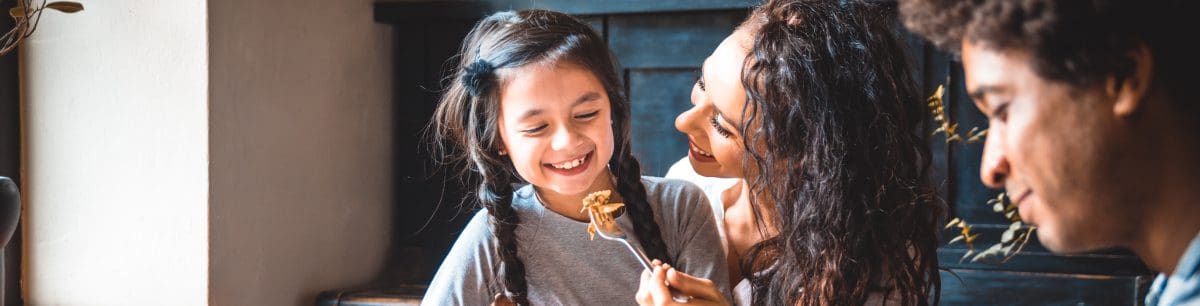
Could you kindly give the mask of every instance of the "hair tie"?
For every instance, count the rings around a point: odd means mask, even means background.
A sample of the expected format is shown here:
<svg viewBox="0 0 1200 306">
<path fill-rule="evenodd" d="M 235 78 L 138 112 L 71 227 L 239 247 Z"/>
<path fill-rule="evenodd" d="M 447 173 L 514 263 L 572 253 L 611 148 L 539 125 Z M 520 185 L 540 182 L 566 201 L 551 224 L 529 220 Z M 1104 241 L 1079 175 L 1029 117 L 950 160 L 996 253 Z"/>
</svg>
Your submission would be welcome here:
<svg viewBox="0 0 1200 306">
<path fill-rule="evenodd" d="M 486 93 L 490 88 L 494 79 L 493 74 L 495 67 L 490 63 L 483 59 L 479 59 L 465 67 L 462 77 L 462 81 L 471 96 L 475 97 L 479 97 Z"/>
</svg>

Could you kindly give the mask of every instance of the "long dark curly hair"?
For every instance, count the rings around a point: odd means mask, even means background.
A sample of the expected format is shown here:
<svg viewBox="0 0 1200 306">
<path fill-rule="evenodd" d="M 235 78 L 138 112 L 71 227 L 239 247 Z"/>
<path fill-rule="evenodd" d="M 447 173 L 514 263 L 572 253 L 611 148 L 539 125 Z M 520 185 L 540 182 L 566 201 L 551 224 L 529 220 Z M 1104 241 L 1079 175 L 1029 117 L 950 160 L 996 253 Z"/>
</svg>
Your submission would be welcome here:
<svg viewBox="0 0 1200 306">
<path fill-rule="evenodd" d="M 754 40 L 745 62 L 742 81 L 748 96 L 741 129 L 750 162 L 744 163 L 754 202 L 773 202 L 773 206 L 752 205 L 759 216 L 768 216 L 779 234 L 754 246 L 744 264 L 747 271 L 761 271 L 751 276 L 755 305 L 863 305 L 873 293 L 882 293 L 890 302 L 905 305 L 936 304 L 941 287 L 936 252 L 936 235 L 944 210 L 926 175 L 932 161 L 925 135 L 928 125 L 922 97 L 912 78 L 907 56 L 896 31 L 895 6 L 851 1 L 772 0 L 755 9 L 743 27 Z"/>
<path fill-rule="evenodd" d="M 500 155 L 502 145 L 499 134 L 499 88 L 503 83 L 503 70 L 537 64 L 569 62 L 588 69 L 600 80 L 610 100 L 614 134 L 614 153 L 608 165 L 616 180 L 616 187 L 634 227 L 634 233 L 649 257 L 670 262 L 666 246 L 647 200 L 646 190 L 641 180 L 640 164 L 632 154 L 630 138 L 630 105 L 622 90 L 616 73 L 615 62 L 604 40 L 588 25 L 569 15 L 545 10 L 525 10 L 496 13 L 483 19 L 469 33 L 462 46 L 459 63 L 436 109 L 430 128 L 435 153 L 444 165 L 460 165 L 466 181 L 478 182 L 477 201 L 489 214 L 495 249 L 501 263 L 497 271 L 492 271 L 502 283 L 493 285 L 511 300 L 521 305 L 529 305 L 524 265 L 518 252 L 515 230 L 520 221 L 511 204 L 515 185 L 524 183 L 508 157 Z"/>
</svg>

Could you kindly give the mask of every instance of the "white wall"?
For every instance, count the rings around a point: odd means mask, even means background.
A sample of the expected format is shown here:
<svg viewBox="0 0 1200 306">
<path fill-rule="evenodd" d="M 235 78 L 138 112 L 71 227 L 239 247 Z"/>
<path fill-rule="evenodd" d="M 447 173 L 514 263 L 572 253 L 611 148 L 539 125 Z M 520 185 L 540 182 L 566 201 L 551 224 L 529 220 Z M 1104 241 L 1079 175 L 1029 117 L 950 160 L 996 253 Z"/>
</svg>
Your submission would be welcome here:
<svg viewBox="0 0 1200 306">
<path fill-rule="evenodd" d="M 389 27 L 372 21 L 372 0 L 209 0 L 211 164 L 210 301 L 215 305 L 312 305 L 318 291 L 367 283 L 381 269 L 390 232 L 392 173 L 390 74 L 391 39 Z"/>
<path fill-rule="evenodd" d="M 47 11 L 36 33 L 22 48 L 23 123 L 24 128 L 25 268 L 26 303 L 33 305 L 164 305 L 197 305 L 206 303 L 208 266 L 208 81 L 205 9 L 201 1 L 106 0 L 85 2 L 86 12 L 70 15 Z"/>
<path fill-rule="evenodd" d="M 359 285 L 374 278 L 383 264 L 391 227 L 392 165 L 390 75 L 391 35 L 387 26 L 372 23 L 372 0 L 225 0 L 191 1 L 108 0 L 83 2 L 87 9 L 75 15 L 50 13 L 22 51 L 25 156 L 26 302 L 38 305 L 311 305 L 318 291 Z"/>
</svg>

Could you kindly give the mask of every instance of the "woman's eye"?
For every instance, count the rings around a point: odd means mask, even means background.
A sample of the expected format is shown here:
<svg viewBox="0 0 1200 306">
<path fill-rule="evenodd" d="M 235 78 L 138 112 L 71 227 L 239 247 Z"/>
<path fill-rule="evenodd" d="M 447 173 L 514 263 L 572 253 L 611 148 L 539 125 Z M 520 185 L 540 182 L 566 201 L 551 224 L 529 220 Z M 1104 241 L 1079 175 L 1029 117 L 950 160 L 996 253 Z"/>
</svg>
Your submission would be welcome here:
<svg viewBox="0 0 1200 306">
<path fill-rule="evenodd" d="M 578 115 L 575 116 L 576 119 L 588 119 L 593 118 L 597 116 L 599 112 L 599 110 L 587 113 Z"/>
<path fill-rule="evenodd" d="M 696 80 L 695 83 L 699 88 L 702 91 L 706 91 L 706 89 L 704 81 L 702 75 L 698 75 Z"/>
<path fill-rule="evenodd" d="M 732 136 L 732 132 L 726 129 L 719 124 L 716 113 L 710 119 L 711 124 L 718 133 L 719 134 L 724 137 L 728 138 Z"/>
<path fill-rule="evenodd" d="M 542 131 L 548 127 L 549 126 L 544 124 L 542 125 L 534 128 L 523 130 L 520 132 L 527 134 L 534 134 L 538 132 Z"/>
</svg>

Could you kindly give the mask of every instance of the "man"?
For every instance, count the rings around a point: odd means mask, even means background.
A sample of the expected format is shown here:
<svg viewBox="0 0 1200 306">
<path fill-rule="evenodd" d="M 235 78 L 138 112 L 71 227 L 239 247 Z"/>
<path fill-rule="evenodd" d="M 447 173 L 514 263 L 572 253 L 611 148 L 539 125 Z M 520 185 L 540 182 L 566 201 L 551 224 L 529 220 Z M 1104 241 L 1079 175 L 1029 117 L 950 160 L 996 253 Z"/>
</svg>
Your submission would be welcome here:
<svg viewBox="0 0 1200 306">
<path fill-rule="evenodd" d="M 1160 272 L 1147 295 L 1147 305 L 1200 304 L 1200 235 L 1200 125 L 1200 109 L 1195 89 L 1185 87 L 1197 69 L 1194 37 L 1174 33 L 1189 33 L 1198 28 L 1194 1 L 1042 0 L 901 0 L 900 7 L 905 25 L 949 52 L 961 55 L 968 94 L 989 119 L 989 131 L 982 160 L 981 177 L 987 186 L 1006 189 L 1023 220 L 1038 225 L 1038 239 L 1052 251 L 1066 253 L 1090 251 L 1110 247 L 1124 247 L 1133 250 L 1152 269 Z"/>
</svg>

